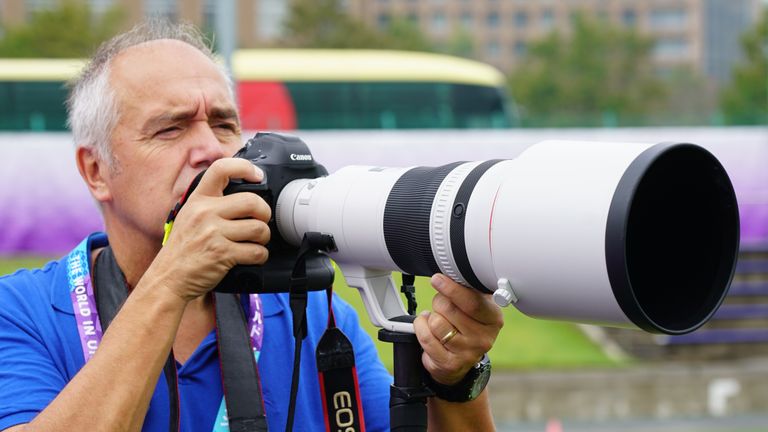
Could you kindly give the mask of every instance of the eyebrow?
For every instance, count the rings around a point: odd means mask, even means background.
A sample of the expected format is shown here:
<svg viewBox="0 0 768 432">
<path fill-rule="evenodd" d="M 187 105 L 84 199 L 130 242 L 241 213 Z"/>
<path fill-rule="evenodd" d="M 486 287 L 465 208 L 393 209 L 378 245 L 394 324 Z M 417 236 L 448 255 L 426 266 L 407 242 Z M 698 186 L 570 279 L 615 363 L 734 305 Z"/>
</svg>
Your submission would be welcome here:
<svg viewBox="0 0 768 432">
<path fill-rule="evenodd" d="M 196 109 L 185 110 L 166 112 L 148 119 L 143 126 L 141 130 L 147 132 L 152 131 L 169 123 L 186 120 L 194 117 L 197 111 Z M 239 118 L 236 109 L 227 107 L 212 107 L 208 116 L 209 121 L 214 120 L 227 120 L 232 121 L 239 126 Z"/>
</svg>

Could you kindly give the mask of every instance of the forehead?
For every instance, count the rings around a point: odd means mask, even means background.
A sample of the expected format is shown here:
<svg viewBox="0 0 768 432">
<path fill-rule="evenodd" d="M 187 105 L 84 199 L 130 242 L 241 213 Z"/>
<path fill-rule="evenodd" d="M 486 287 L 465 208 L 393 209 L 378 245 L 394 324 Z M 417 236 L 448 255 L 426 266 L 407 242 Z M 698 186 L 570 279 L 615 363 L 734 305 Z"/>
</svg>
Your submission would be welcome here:
<svg viewBox="0 0 768 432">
<path fill-rule="evenodd" d="M 142 111 L 162 109 L 169 106 L 185 105 L 203 99 L 206 105 L 234 106 L 223 71 L 207 56 L 187 43 L 175 40 L 157 40 L 140 44 L 126 49 L 115 57 L 110 65 L 110 83 L 115 92 L 122 109 L 142 108 Z"/>
</svg>

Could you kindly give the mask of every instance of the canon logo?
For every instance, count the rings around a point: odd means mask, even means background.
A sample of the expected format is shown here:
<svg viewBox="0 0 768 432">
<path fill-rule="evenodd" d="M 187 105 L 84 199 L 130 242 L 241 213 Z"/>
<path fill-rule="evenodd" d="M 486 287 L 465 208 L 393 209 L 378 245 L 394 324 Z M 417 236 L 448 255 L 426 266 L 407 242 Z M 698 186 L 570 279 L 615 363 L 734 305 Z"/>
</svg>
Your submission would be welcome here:
<svg viewBox="0 0 768 432">
<path fill-rule="evenodd" d="M 311 161 L 312 159 L 312 155 L 310 154 L 292 154 L 294 153 L 290 154 L 290 159 L 293 161 Z"/>
</svg>

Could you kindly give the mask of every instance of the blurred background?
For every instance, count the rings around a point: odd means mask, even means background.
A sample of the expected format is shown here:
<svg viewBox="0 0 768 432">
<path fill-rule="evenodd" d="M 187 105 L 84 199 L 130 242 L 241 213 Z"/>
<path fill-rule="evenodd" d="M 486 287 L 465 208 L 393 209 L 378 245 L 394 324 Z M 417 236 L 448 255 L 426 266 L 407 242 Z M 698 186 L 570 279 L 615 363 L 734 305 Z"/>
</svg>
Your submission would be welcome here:
<svg viewBox="0 0 768 432">
<path fill-rule="evenodd" d="M 203 30 L 233 75 L 246 139 L 259 130 L 287 130 L 304 138 L 317 159 L 331 171 L 350 164 L 401 166 L 442 164 L 454 161 L 514 157 L 531 144 L 550 138 L 626 142 L 685 141 L 703 145 L 720 158 L 736 186 L 741 222 L 741 251 L 735 278 L 725 305 L 707 326 L 687 336 L 659 337 L 638 332 L 530 319 L 508 308 L 505 327 L 493 352 L 494 376 L 490 385 L 497 424 L 502 431 L 768 431 L 768 1 L 756 0 L 119 0 L 0 0 L 0 274 L 40 265 L 67 252 L 87 233 L 102 229 L 100 217 L 75 168 L 65 112 L 66 85 L 101 41 L 149 16 L 192 22 Z M 358 297 L 337 273 L 337 291 L 358 307 L 362 321 L 374 335 Z M 425 279 L 416 282 L 421 308 L 428 307 L 432 293 Z M 382 359 L 391 364 L 389 347 L 380 345 Z"/>
</svg>

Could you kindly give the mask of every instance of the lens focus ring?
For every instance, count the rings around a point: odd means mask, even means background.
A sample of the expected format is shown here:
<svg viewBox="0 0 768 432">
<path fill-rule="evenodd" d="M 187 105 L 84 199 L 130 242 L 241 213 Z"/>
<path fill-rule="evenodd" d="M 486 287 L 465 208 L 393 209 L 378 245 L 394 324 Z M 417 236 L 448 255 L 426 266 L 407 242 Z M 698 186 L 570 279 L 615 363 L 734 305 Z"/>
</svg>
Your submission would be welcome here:
<svg viewBox="0 0 768 432">
<path fill-rule="evenodd" d="M 450 277 L 454 280 L 464 285 L 468 285 L 467 281 L 463 278 L 456 265 L 451 248 L 450 230 L 451 226 L 451 218 L 454 213 L 454 202 L 462 183 L 469 174 L 480 162 L 471 162 L 459 165 L 445 177 L 435 196 L 430 217 L 430 241 L 435 260 L 442 273 Z M 463 214 L 463 207 L 460 214 Z"/>
</svg>

